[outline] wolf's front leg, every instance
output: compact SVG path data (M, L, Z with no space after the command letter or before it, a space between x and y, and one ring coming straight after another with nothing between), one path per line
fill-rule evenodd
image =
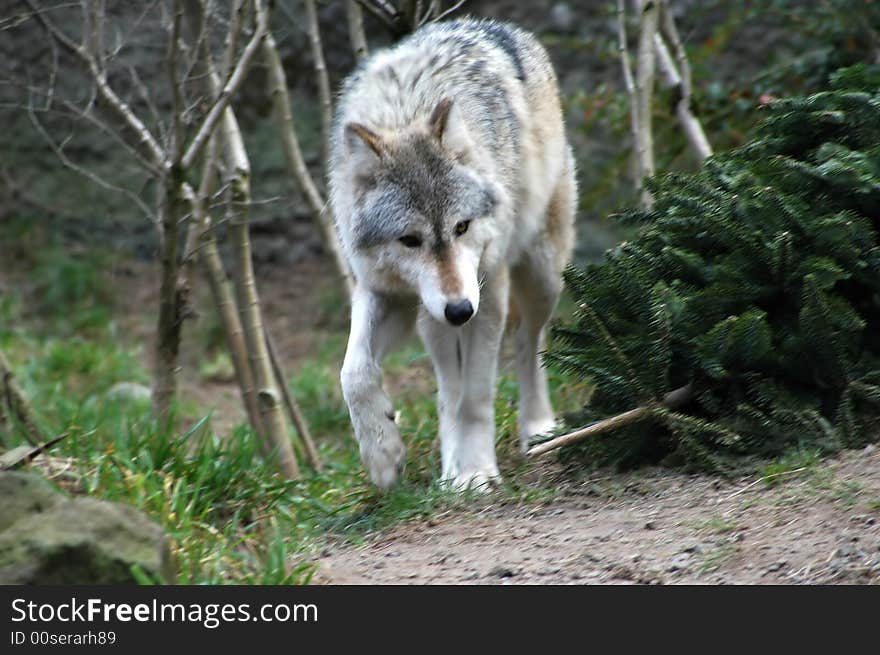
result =
M424 315L420 321L420 331L432 357L438 381L438 408L442 466L442 478L456 488L488 489L488 484L500 478L495 453L495 426L494 407L498 354L506 318L508 285L505 271L484 285L478 312L471 321L459 328L443 324Z
M413 306L358 288L352 300L351 330L341 374L342 392L348 408L364 465L372 481L381 489L386 490L394 484L403 470L405 451L396 423L392 403L382 387L381 362L391 349L411 327L414 314Z

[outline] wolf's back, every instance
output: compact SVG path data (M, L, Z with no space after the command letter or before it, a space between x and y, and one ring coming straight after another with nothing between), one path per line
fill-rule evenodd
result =
M545 50L531 34L511 24L488 20L467 19L433 24L421 29L392 48L378 52L361 65L345 82L337 108L331 171L341 156L343 125L354 120L378 131L401 129L428 115L440 99L448 97L459 107L477 137L491 148L498 159L516 161L524 121L529 120L531 111L550 100L558 112L558 91L554 71Z

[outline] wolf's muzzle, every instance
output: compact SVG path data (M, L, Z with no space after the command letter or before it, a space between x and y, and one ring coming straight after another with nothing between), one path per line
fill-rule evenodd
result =
M473 306L469 300L465 300L458 303L450 303L446 305L444 314L449 323L455 326L460 326L467 322L474 314Z

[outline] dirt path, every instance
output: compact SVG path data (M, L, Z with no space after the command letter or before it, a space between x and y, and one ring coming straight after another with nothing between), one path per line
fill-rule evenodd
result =
M562 495L544 506L493 503L490 499L472 512L405 524L373 538L363 546L342 545L326 550L319 563L318 580L334 584L572 584L599 583L847 583L880 584L880 448L871 445L860 451L851 451L798 472L776 476L776 484L754 478L727 482L715 478L672 473L656 469L597 479L566 487Z

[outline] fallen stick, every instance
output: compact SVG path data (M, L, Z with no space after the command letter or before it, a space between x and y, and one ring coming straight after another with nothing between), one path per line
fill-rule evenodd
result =
M533 447L525 453L529 457L535 457L567 445L578 442L599 434L620 428L647 418L659 407L673 409L687 402L693 395L693 385L689 384L665 394L661 403L641 406L595 423L567 434L556 437Z
M45 452L58 443L69 436L69 433L64 433L46 442L35 447L27 446L20 446L0 455L0 471L11 470L19 467L31 461L39 455Z

